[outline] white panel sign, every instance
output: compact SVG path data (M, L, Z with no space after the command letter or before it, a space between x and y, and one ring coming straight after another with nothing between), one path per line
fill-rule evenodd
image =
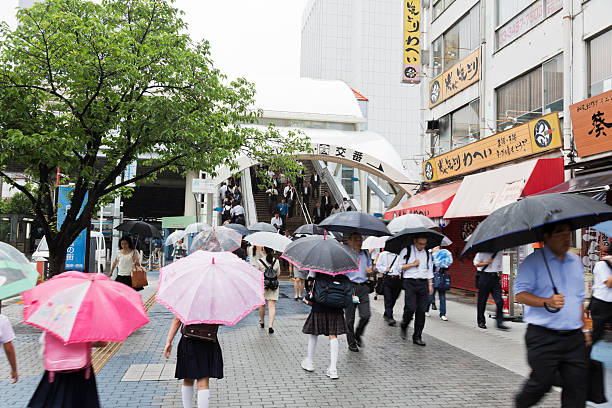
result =
M213 180L207 179L193 179L192 184L192 193L205 194L210 193L214 193L217 191L217 187Z

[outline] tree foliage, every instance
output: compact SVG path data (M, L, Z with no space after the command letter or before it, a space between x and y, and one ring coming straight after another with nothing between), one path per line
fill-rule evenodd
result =
M272 126L264 131L250 125L261 115L253 107L255 87L244 79L229 81L212 63L208 41L192 42L179 11L163 0L103 0L101 4L78 0L48 0L17 12L18 26L13 32L4 24L0 30L0 176L28 197L48 239L53 274L61 271L67 248L89 221L97 206L133 182L154 177L162 170L202 170L212 174L219 165L235 166L236 156L246 153L256 161L275 164L291 174L298 169L292 154L310 149L308 141L299 134L281 136ZM65 176L62 182L74 184L70 207L61 228L57 229L54 198L57 167ZM129 180L115 183L127 165L138 158L146 158L147 171ZM6 165L21 165L32 182L21 187L7 175ZM87 193L88 198L82 213L78 214Z
M20 214L29 215L33 214L33 210L32 203L25 194L21 192L17 192L9 198L5 200L0 200L0 214Z

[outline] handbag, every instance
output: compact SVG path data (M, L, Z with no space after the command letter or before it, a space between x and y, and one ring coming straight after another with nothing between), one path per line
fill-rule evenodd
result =
M181 332L184 337L189 338L214 342L216 343L218 339L217 338L218 329L219 325L215 324L197 324L185 325L183 324L181 328Z
M445 272L444 273L445 269L440 269L434 273L433 282L433 287L439 291L445 291L450 290L450 283L451 279L449 274Z
M602 362L593 359L589 359L588 379L587 400L596 403L603 403L607 402L605 394L605 389L604 370Z
M148 286L148 282L145 269L140 265L135 265L132 270L132 288L142 288L146 286Z

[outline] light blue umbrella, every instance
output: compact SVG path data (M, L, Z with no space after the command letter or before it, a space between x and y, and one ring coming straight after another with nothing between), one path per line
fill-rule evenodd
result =
M15 248L5 243L0 242L0 300L13 296L30 289L34 287L38 278L38 273L25 256Z
M608 236L608 237L612 237L612 221L607 221L594 225L592 228Z

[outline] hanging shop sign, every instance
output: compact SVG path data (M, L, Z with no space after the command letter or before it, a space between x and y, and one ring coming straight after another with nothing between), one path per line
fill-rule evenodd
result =
M423 172L425 181L432 182L472 172L479 169L492 166L524 157L554 149L560 148L562 144L558 113L554 112L503 132L491 136L481 140L432 158L423 163Z
M577 103L570 106L570 112L576 149L580 157L587 156L612 150L612 90Z
M480 48L479 48L437 77L430 83L429 96L429 107L431 108L461 91L479 80L480 76Z
M404 14L403 59L403 75L402 82L409 83L420 83L421 59L421 54L420 43L421 39L420 30L421 15L420 0L404 0Z

